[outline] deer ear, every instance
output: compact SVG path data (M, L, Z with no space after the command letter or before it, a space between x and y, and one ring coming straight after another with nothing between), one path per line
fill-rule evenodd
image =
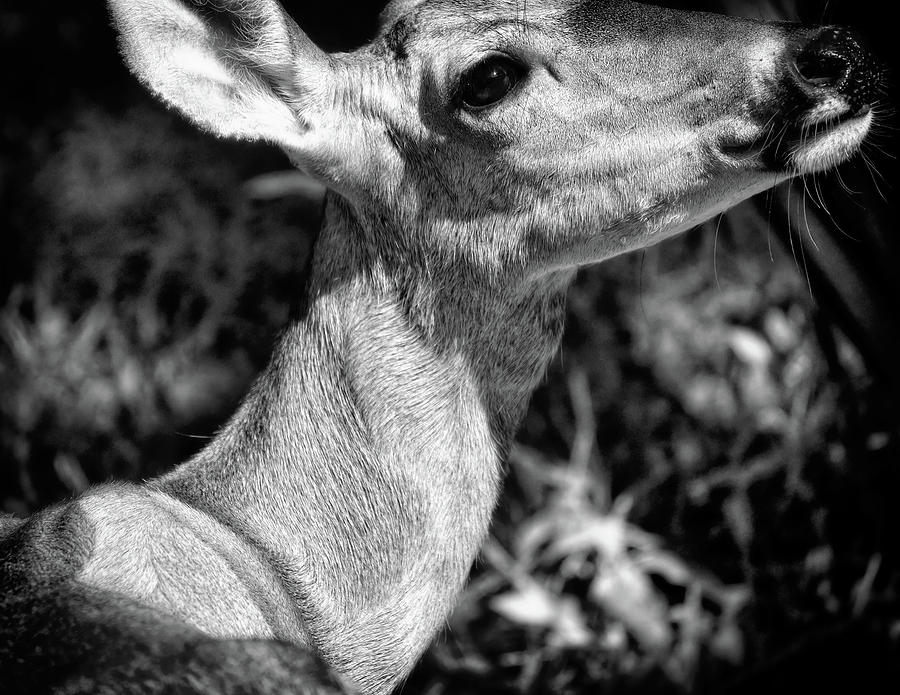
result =
M272 142L297 155L304 151L304 136L311 128L316 109L314 95L329 86L331 69L328 56L315 46L275 0L108 0L113 22L119 33L121 50L128 66L149 89L201 127L221 136Z

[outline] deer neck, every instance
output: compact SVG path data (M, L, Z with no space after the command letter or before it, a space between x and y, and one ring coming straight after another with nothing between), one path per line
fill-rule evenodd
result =
M157 483L164 490L217 517L264 552L296 600L311 637L327 657L354 664L357 656L374 647L383 663L366 665L371 672L404 672L449 612L486 532L498 494L501 466L518 422L559 341L567 276L492 285L477 271L383 252L378 230L366 229L349 205L332 196L327 204L326 220L315 249L305 310L285 331L269 365L232 421L200 455ZM397 664L385 658L385 645L395 643ZM442 277L425 275L427 265Z

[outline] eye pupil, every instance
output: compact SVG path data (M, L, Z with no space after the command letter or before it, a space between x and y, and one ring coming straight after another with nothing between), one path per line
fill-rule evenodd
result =
M509 93L518 82L520 75L520 71L517 65L507 57L493 56L476 65L465 74L462 81L460 97L463 104L467 107L474 109L484 108L501 100Z

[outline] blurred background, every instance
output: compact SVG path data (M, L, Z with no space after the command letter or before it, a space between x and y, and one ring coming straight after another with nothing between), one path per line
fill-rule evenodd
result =
M896 95L878 106L880 126L861 156L832 174L782 187L679 239L584 271L573 289L563 349L535 397L508 466L508 483L490 536L456 612L404 689L412 693L756 693L762 688L854 687L860 692L900 692L900 364L900 287L896 156L900 155ZM297 301L318 223L319 202L282 177L289 163L273 149L218 141L199 133L147 96L121 65L102 4L6 0L0 10L4 105L0 117L0 191L3 229L0 262L0 510L22 515L112 477L139 480L156 475L197 451L237 406ZM858 28L893 72L897 67L896 28L883 4L861 0L754 3L744 0L666 4L760 17L846 23ZM284 2L306 31L327 50L349 50L371 36L382 4L332 0L327 3Z

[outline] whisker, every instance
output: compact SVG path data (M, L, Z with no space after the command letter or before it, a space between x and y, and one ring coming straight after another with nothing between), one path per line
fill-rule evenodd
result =
M775 197L776 188L779 184L779 175L776 171L773 176L773 182L771 188L769 189L767 198L768 202L767 223L766 227L767 235L767 244L770 261L774 263L774 255L772 243L772 216L776 195Z
M816 251L819 251L818 244L813 236L809 221L807 205L807 201L810 197L805 175L801 175L800 179L803 186L805 195L802 196L802 202L803 206L802 208L804 221L807 233Z
M721 287L717 270L717 248L719 232L724 215L724 213L720 213L718 217L714 233L713 252L713 264L715 284L717 289L721 291Z
M811 298L814 299L814 297L808 265L806 257L802 234L798 231L798 247L799 245L803 266L803 270L805 275L809 293Z
M860 192L850 188L843 179L840 168L838 168L833 171L835 171L835 175L840 184L843 189L848 195L853 196L859 195Z
M879 172L874 163L861 148L859 154L878 194L884 203L888 203L888 200L879 185L876 175L881 178L884 183L888 182L880 172Z
M791 202L793 183L789 183L787 190L787 200L786 204L787 220L787 226L788 236L791 253L798 271L800 270L800 267L794 243L793 234L793 226L791 216L792 209Z
M828 217L832 226L841 234L845 237L856 242L862 241L859 238L845 231L824 201L824 194L821 188L820 182L814 176L814 182L818 187L818 192L820 199L820 205Z

